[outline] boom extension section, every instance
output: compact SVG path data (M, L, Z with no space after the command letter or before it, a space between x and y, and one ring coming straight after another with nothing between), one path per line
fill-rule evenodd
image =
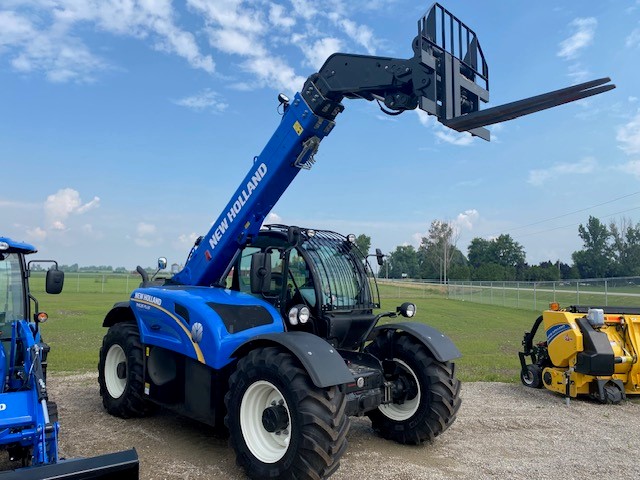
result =
M614 88L608 77L483 110L480 105L489 101L489 73L482 49L475 33L456 17L436 2L418 24L418 34L413 43L414 57L403 59L338 53L330 56L318 72L308 77L301 93L297 94L291 104L285 102L282 121L230 201L205 237L192 251L183 270L174 276L172 281L179 284L207 286L219 281L239 247L258 232L264 219L301 169L309 169L313 164L315 154L322 139L333 130L335 117L344 110L343 98L384 102L383 112L393 115L418 108L436 117L443 125L461 132L466 131L485 140L490 140L490 132L484 127L608 91Z

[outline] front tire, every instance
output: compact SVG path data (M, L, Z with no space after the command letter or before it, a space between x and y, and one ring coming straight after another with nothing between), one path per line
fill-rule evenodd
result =
M542 369L538 365L534 364L529 364L526 368L526 372L522 371L520 376L522 384L528 387L533 388L542 388L543 384L542 379Z
M366 414L371 420L373 429L384 438L396 441L402 444L420 444L426 441L432 441L454 422L461 403L460 396L460 382L455 378L453 362L438 362L423 344L406 334L396 334L390 337L380 334L365 350L382 361L385 368L385 379L394 382L400 387L397 391L405 392L390 404L382 405Z
M124 418L139 417L149 415L154 409L154 405L143 397L143 348L140 340L137 324L130 322L123 322L111 326L104 338L98 363L100 393L105 408L112 415Z
M319 479L328 477L339 468L339 461L347 446L346 434L349 428L349 418L345 415L346 397L337 386L322 389L315 386L307 373L292 354L275 347L255 349L238 362L237 368L229 381L229 391L225 397L227 412L225 423L229 430L231 444L236 452L237 462L251 478L306 479Z

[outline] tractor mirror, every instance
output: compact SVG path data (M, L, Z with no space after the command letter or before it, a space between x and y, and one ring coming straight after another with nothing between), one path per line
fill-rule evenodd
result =
M301 240L301 232L299 227L294 226L290 226L287 230L287 240L290 245L295 246L299 245L299 244Z
M384 255L381 250L382 249L376 248L376 256L377 262L379 266L382 266L384 262Z
M64 278L64 272L60 270L55 269L51 269L47 271L46 278L45 287L47 294L60 294L63 288Z
M167 259L164 257L159 257L158 260L158 270L162 270L166 268L167 266Z
M251 260L250 283L250 288L252 293L262 293L269 290L271 282L271 255L268 253L258 252L253 254Z

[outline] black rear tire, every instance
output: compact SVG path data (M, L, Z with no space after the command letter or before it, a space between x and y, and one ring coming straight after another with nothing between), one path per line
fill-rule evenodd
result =
M225 423L229 430L231 444L235 451L238 464L244 468L249 477L257 479L271 478L286 479L320 479L328 477L338 469L340 459L347 447L346 435L349 428L349 420L345 413L346 397L337 386L326 388L319 388L314 385L308 374L293 355L275 347L255 349L238 362L237 369L229 379L229 391L225 397L227 412ZM269 428L265 422L265 412L273 414L272 419L276 419Z
M526 368L526 372L522 371L520 376L522 384L528 387L533 388L538 388L538 389L543 387L542 376L542 369L538 365L534 364L529 364Z
M104 406L109 413L115 416L126 418L147 416L155 411L155 405L143 397L144 388L143 381L143 347L140 341L137 324L130 322L122 322L111 326L104 338L100 353L98 368L100 392Z
M420 342L405 334L396 334L391 337L380 335L366 348L367 352L390 365L395 365L395 369L385 369L385 379L392 381L400 381L408 388L409 394L403 400L387 405L382 405L366 414L371 420L373 429L384 438L396 441L403 444L420 444L426 441L432 441L454 422L461 403L460 394L460 382L455 377L453 362L441 362L435 359L426 347Z

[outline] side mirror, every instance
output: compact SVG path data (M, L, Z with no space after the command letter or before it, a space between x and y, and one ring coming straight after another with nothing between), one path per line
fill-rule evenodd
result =
M55 269L51 269L47 271L46 277L45 286L46 293L51 294L60 294L63 288L64 278L64 272L60 270Z
M290 226L287 230L287 240L290 245L295 246L299 245L299 244L301 240L301 232L299 227L294 226Z
M257 252L252 255L251 259L250 282L250 288L252 293L262 293L269 290L271 282L271 255L267 253Z
M166 268L167 266L167 259L164 257L159 257L158 260L158 270L162 270Z
M382 249L376 248L376 256L377 262L379 266L382 266L384 262L384 255L381 250Z

